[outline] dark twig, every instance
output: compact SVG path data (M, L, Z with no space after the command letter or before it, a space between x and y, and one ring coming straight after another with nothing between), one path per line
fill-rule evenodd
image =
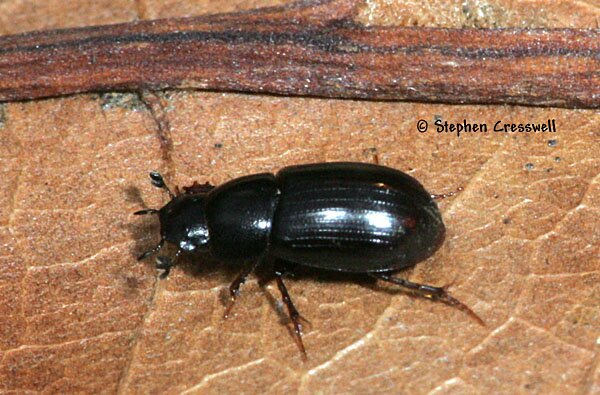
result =
M186 88L346 98L462 103L507 103L531 105L600 108L600 29L463 29L367 27L352 22L358 0L316 0L248 12L182 19L147 21L95 27L39 32L0 37L0 101L29 99L92 91L121 90L155 90L167 88Z

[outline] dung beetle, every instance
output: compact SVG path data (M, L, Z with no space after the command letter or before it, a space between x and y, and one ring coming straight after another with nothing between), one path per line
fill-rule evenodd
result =
M158 172L149 173L154 186L167 190L171 199L163 208L137 211L136 215L157 214L160 222L161 239L157 246L141 255L140 260L158 252L167 241L177 247L174 260L162 255L157 257L157 268L164 270L166 277L181 252L204 252L219 261L241 266L241 271L229 287L230 301L225 313L227 317L247 276L268 258L275 258L274 276L294 327L294 336L302 354L306 357L301 335L303 319L293 304L282 278L287 269L297 266L306 266L322 270L359 273L397 285L417 294L455 306L482 322L468 307L448 294L444 288L415 283L392 276L393 272L410 267L432 255L443 244L445 228L435 200L449 195L430 195L415 178L397 170L374 164L339 162L285 167L276 174L264 173L237 178L217 187L197 183L173 194Z

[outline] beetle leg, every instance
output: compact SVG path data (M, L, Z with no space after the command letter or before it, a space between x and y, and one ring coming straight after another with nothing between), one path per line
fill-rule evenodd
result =
M159 243L153 248L145 252L138 257L138 261L140 261L146 258L151 255L156 253L163 247L165 240L163 239L161 239Z
M434 300L438 300L444 303L455 307L468 314L481 325L485 327L485 325L482 319L466 305L447 293L446 287L434 287L429 285L416 283L412 282L383 273L368 273L372 277L398 285L413 292L417 293L423 296Z
M371 158L373 163L377 165L380 165L379 158L378 154L377 147L369 147L371 148L364 149L363 152L366 155L371 154L372 156Z
M441 200L450 197L454 196L458 193L464 190L464 188L462 187L458 187L455 192L450 192L439 194L432 194L430 195L432 199L437 200Z
M172 259L166 256L158 256L156 259L156 268L164 271L159 277L164 280L169 275L171 268L175 265L180 254L182 250L178 250L175 254L174 258Z
M305 348L302 339L302 326L301 321L304 321L308 323L299 313L295 307L290 297L282 278L282 274L280 271L276 271L275 274L278 287L281 294L282 295L282 299L287 308L289 316L294 326L294 338L302 354L302 358L305 362L307 360L307 356Z
M245 283L247 276L258 266L261 261L261 258L246 265L240 273L236 277L229 287L230 299L229 303L225 310L223 318L227 319L228 318L236 300L239 295L239 291L241 284Z
M156 268L160 270L163 270L163 273L159 276L161 279L167 277L173 265L173 263L171 259L165 256L158 256L156 259Z

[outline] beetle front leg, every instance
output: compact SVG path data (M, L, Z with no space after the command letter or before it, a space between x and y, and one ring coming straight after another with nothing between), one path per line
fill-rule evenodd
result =
M156 268L164 272L158 276L162 279L167 278L170 272L171 268L175 265L178 258L181 253L181 250L178 250L175 255L173 259L166 256L160 256L156 257Z
M434 287L429 285L416 283L403 279L394 277L388 274L382 273L369 273L370 276L402 287L412 292L431 299L440 301L444 303L455 307L468 314L481 325L485 327L485 324L481 318L466 305L447 293L446 287Z
M152 255L160 251L162 248L164 244L165 240L163 239L161 239L159 243L154 247L151 249L146 251L140 255L137 259L139 261L144 259L151 255Z

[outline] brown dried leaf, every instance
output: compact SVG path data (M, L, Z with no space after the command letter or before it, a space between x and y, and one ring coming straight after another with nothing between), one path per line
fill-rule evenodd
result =
M600 246L600 116L599 112L500 106L455 106L278 97L194 92L167 92L150 102L153 112L135 94L91 95L0 105L0 157L3 185L0 191L0 269L0 389L4 391L86 392L311 393L430 393L600 393L599 345ZM304 363L277 310L278 291L271 285L262 292L254 278L245 285L231 320L223 320L222 295L233 273L219 271L218 265L190 260L174 270L167 280L159 281L151 262L138 263L134 256L157 241L156 223L130 215L134 210L162 205L166 198L148 184L147 171L164 170L172 184L187 185L194 180L216 184L249 173L276 170L289 164L341 160L371 161L374 147L381 163L413 174L432 192L446 192L463 185L463 193L440 203L448 230L446 243L436 255L406 274L411 279L437 285L453 283L451 292L475 310L488 324L483 328L461 312L442 304L358 284L297 279L288 281L290 292L302 314L313 323L304 337L310 360ZM541 122L556 119L557 134L436 134L431 128L436 117L453 122ZM583 22L598 15L597 4L561 1L543 8L545 13L563 21L567 3L583 11L576 16ZM61 8L52 15L30 13L2 26L2 32L15 32L31 26L44 26L43 19L61 21ZM120 11L158 16L188 4L153 0ZM386 1L369 1L362 15L369 20L399 16ZM460 26L464 21L453 16L453 8L432 2L407 21L441 13ZM157 121L166 119L173 145L169 162L162 159ZM497 1L487 3L505 9L517 25L523 2ZM110 12L120 21L108 3L96 16L82 13L80 21L101 20ZM0 8L26 10L31 1L0 2ZM431 131L422 135L415 130L418 119L428 120ZM197 2L202 11L223 9L209 0ZM396 1L393 9L412 6L410 1ZM268 2L237 2L244 8ZM81 10L97 3L78 0Z

